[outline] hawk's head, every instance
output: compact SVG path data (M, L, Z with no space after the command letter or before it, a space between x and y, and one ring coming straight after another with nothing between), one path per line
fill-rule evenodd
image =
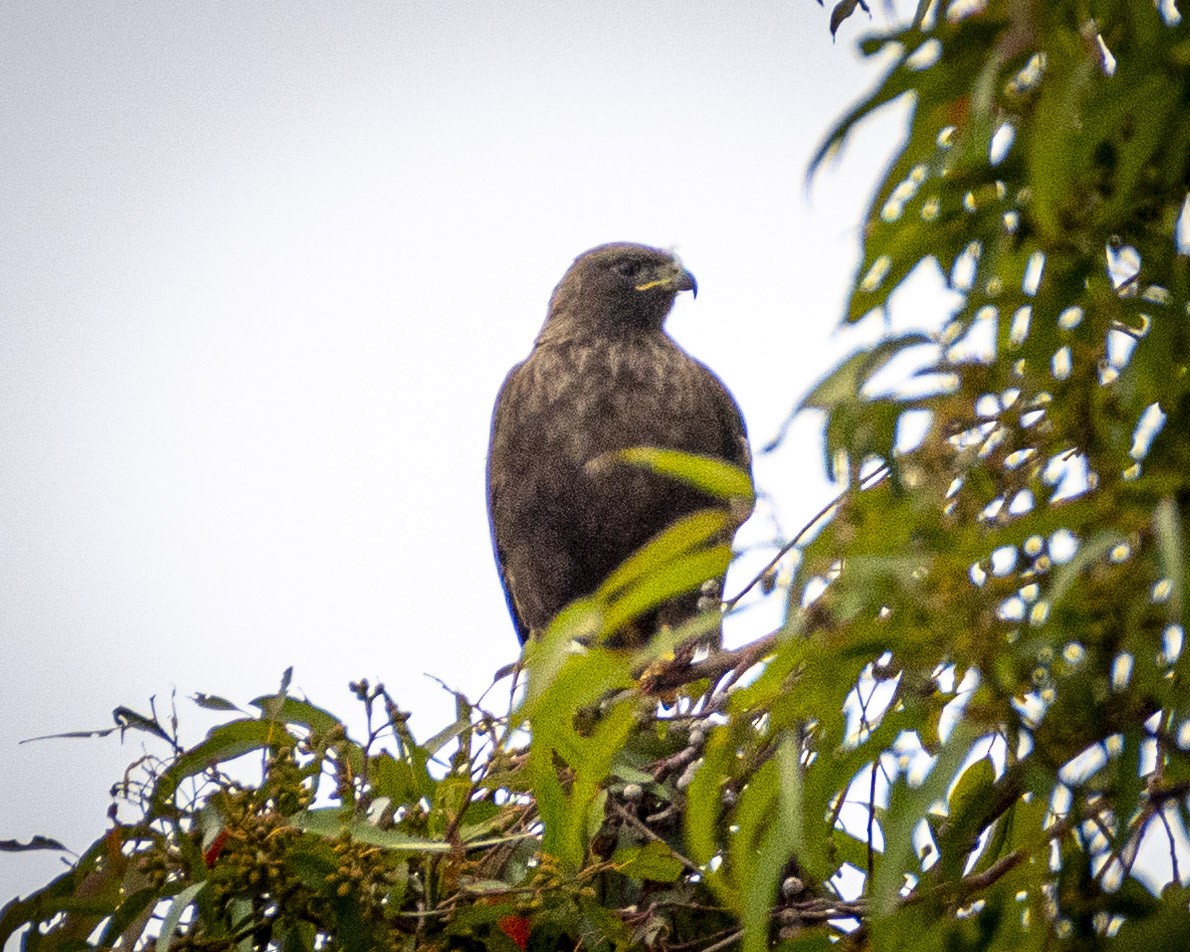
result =
M562 324L569 329L593 330L604 334L631 328L660 329L679 291L691 290L697 296L697 284L693 276L673 253L648 246L630 243L610 243L593 248L577 257L556 288L551 298L546 327Z

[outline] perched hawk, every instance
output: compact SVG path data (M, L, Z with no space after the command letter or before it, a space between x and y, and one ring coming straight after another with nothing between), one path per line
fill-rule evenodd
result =
M623 560L683 515L711 505L726 505L675 479L626 465L589 468L585 465L606 452L637 446L663 447L717 457L747 469L750 458L744 422L732 396L712 372L681 349L662 328L679 291L698 291L695 279L672 253L637 244L612 242L580 254L552 293L545 322L527 359L510 370L496 400L488 461L488 502L494 550L512 618L522 643L572 600L592 593ZM611 639L613 644L640 645L662 624L676 624L697 612L697 591L660 608Z

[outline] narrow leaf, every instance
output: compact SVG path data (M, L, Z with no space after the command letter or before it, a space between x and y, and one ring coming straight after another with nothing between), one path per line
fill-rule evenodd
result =
M176 897L164 919L156 943L156 952L167 952L171 939L179 924L182 917L186 910L206 886L208 882L204 880L193 884L185 889Z
M594 465L607 465L602 461L613 460L648 469L654 472L675 478L720 499L751 499L754 494L752 479L746 470L715 457L653 447L635 447L608 454L594 461Z

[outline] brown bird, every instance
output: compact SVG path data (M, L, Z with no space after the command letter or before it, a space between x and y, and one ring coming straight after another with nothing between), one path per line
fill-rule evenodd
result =
M672 253L639 244L613 243L594 248L577 257L551 295L545 322L527 359L511 369L495 402L488 462L488 504L495 556L515 627L522 643L572 600L592 593L623 560L682 516L706 507L727 505L676 479L627 465L588 467L588 463L611 451L640 446L668 448L716 457L749 469L750 456L744 422L734 398L711 371L680 348L662 328L679 291L698 292L695 279ZM639 645L663 624L675 625L697 613L698 591L659 608L610 640L612 644Z

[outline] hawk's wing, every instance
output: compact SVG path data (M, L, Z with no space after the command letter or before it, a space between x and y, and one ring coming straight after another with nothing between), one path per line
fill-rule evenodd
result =
M707 389L722 435L721 454L722 458L752 475L752 454L742 413L732 394L711 370L699 362L699 365L705 373Z
M604 453L631 446L663 446L718 457L750 472L750 455L744 422L736 402L715 374L659 334L631 350L614 341L587 339L569 346L539 348L509 373L495 402L488 467L488 502L493 549L511 616L522 643L571 600L594 590L614 567L682 515L718 502L658 474L620 469L604 474L588 472L584 465ZM749 513L732 512L738 525Z
M505 544L501 515L503 511L502 502L513 474L509 472L505 461L507 454L502 451L507 439L506 435L513 422L509 418L515 400L514 381L523 364L512 367L501 387L494 407L489 455L487 463L487 496L491 536L494 555L509 611L521 643L527 640L530 629L517 605L514 595L514 582Z

